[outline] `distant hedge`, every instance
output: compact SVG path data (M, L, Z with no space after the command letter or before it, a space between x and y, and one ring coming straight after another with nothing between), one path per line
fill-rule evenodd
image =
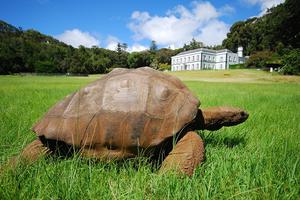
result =
M245 64L241 63L242 64L233 64L229 65L229 69L244 69L245 68Z

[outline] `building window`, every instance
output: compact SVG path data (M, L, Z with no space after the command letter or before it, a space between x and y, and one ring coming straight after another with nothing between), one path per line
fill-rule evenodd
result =
M192 58L192 61L194 61L194 55Z
M188 62L190 62L190 57L188 57Z
M197 61L199 61L199 55L197 55Z
M206 56L204 54L203 56L203 60L206 60Z
M199 63L196 64L196 69L199 69Z
M194 64L192 64L192 69L190 70L194 70Z
M223 61L223 57L220 57L220 61L222 62Z
M184 58L184 62L186 62L186 58Z

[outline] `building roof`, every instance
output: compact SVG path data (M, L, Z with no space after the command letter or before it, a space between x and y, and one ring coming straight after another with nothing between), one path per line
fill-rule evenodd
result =
M196 52L204 51L206 52L217 53L228 52L232 53L231 51L227 49L217 50L210 49L204 48L197 48L199 49L195 49L187 51L182 52L176 55L176 56L188 54Z

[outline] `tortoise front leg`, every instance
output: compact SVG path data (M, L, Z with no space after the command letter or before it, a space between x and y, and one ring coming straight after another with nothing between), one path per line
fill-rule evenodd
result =
M167 157L165 158L159 171L161 173L171 170L185 174L189 176L192 176L195 169L204 159L204 145L203 141L199 135L196 132L190 131L185 136L181 138Z
M39 158L48 154L50 154L50 149L45 146L44 145L41 141L40 139L36 139L25 147L20 154L20 155L13 157L3 166L2 166L0 171L4 170L5 169L14 169L17 165L19 162L27 164L31 164L35 161L39 159Z

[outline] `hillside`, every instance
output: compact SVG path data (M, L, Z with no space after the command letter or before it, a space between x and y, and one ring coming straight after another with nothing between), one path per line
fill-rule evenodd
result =
M21 72L62 73L70 72L71 73L104 73L108 67L113 67L113 63L117 63L118 57L116 52L101 48L96 47L92 48L86 48L81 45L78 49L59 41L52 37L31 29L24 31L20 28L17 28L3 21L0 21L0 74L5 74Z
M149 49L142 52L127 52L127 43L120 44L119 42L115 51L97 47L88 48L81 46L78 49L61 42L50 36L45 35L35 30L23 30L0 20L0 74L9 74L23 72L54 73L87 73L92 74L109 72L112 68L120 67L135 68L145 66L149 66L153 68L163 70L170 69L171 57L182 51L203 47L203 43L192 39L190 43L185 45L181 48L174 50L166 48L158 49L153 40ZM216 49L225 48L235 51L239 45L243 47L245 55L250 55L250 58L246 64L246 67L264 68L272 66L281 67L282 74L300 74L300 4L295 0L286 0L284 3L270 9L265 15L248 19L244 21L239 21L233 24L226 38L221 46L207 47Z
M238 46L243 46L245 55L250 55L257 51L267 50L274 51L279 51L285 48L300 48L300 3L296 0L286 0L285 2L277 6L272 8L264 15L260 17L256 17L250 18L244 21L239 21L235 23L231 26L230 31L227 35L227 38L223 42L223 46L233 51L237 49Z

